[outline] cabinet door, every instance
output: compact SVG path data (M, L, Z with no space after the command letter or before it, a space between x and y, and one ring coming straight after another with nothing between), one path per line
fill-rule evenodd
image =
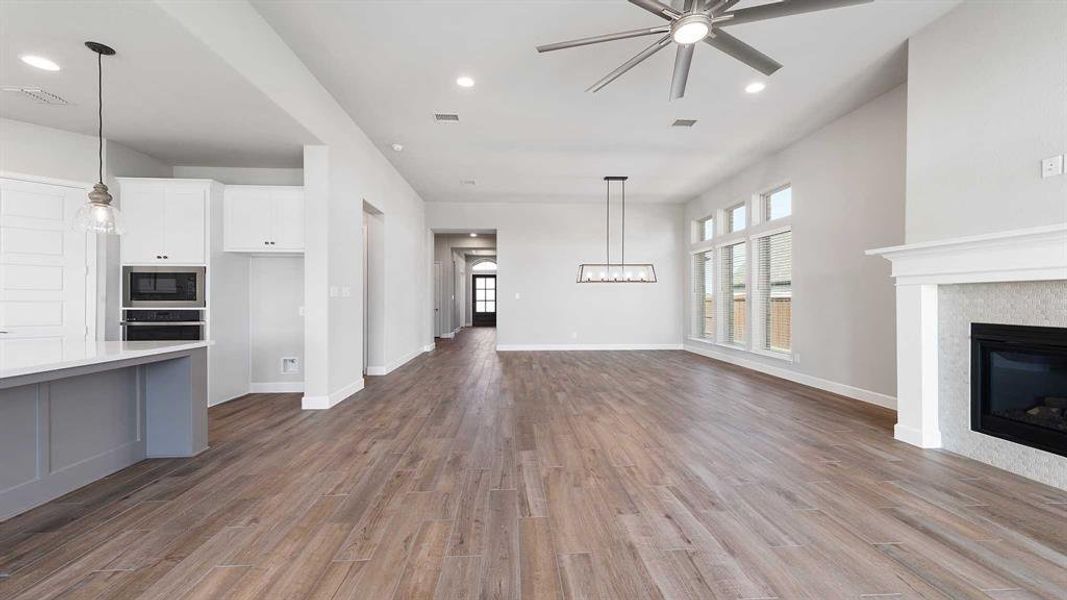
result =
M164 262L179 264L206 264L205 241L205 232L206 228L205 215L206 190L202 188L180 187L175 186L168 189L165 196L164 211L164 254L167 258Z
M125 224L125 232L120 236L121 252L121 262L128 264L148 264L161 262L164 248L164 210L166 190L165 185L139 184L127 184L120 187L119 205Z
M304 203L302 190L273 190L271 196L274 207L274 213L272 225L271 247L273 250L300 251L304 250Z
M271 218L273 207L269 192L262 188L227 188L225 195L225 215L224 246L227 251L266 251L270 249L271 233Z

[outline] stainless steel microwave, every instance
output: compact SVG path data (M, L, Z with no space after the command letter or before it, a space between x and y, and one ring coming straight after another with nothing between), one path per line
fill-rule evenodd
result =
M205 289L206 267L138 266L125 266L123 270L123 308L202 308L206 306Z

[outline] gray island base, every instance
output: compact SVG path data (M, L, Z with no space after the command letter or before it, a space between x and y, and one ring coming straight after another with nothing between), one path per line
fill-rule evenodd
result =
M52 356L33 358L0 356L0 446L0 521L40 505L147 458L191 457L207 449L207 391L206 362L207 342L79 342L66 345Z

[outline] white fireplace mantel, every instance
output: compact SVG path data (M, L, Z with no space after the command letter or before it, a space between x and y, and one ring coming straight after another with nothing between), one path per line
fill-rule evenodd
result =
M938 417L938 286L952 284L1033 281L1067 280L1067 223L1054 225L869 250L868 255L881 256L892 262L892 274L897 284L897 401L898 419L894 433L897 439L922 447L933 448L942 447Z

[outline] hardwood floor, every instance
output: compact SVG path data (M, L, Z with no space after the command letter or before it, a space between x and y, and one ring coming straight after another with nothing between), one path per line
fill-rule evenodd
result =
M301 412L298 395L254 395L211 409L211 451L190 460L146 461L0 525L0 597L39 600L54 598L361 598L813 598L980 598L1007 599L1067 598L1067 494L942 451L924 451L892 440L890 412L682 352L495 353L492 329L467 330L389 376L368 379L367 389L328 412Z

